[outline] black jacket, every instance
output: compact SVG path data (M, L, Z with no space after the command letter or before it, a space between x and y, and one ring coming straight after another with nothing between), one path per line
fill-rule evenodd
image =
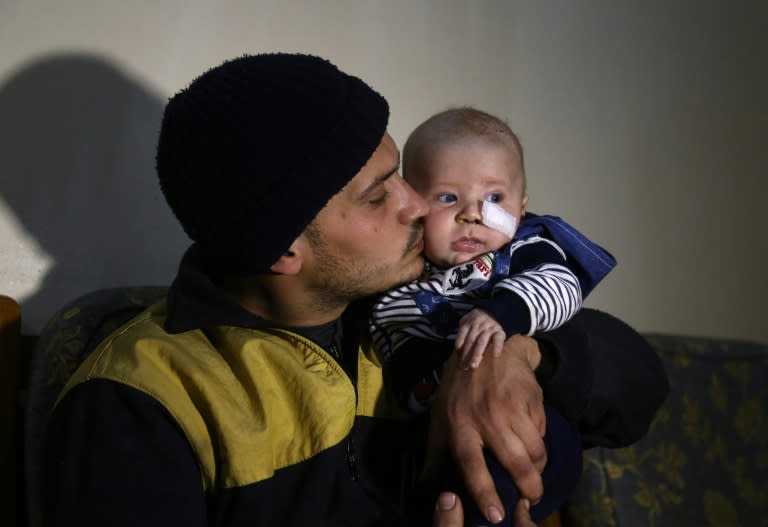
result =
M43 517L45 525L184 526L295 525L402 525L398 502L404 460L420 429L407 420L358 407L350 427L329 446L315 447L305 459L296 458L265 476L217 478L223 474L240 474L237 459L219 459L216 444L211 449L213 461L202 461L198 443L191 437L185 420L149 390L107 377L80 375L81 382L69 388L53 414L46 440ZM597 311L584 310L569 323L556 331L538 337L545 358L539 372L546 399L579 426L585 445L620 446L641 438L668 391L665 373L657 356L636 332L617 319ZM220 331L229 334L244 328L260 333L272 326L242 309L214 286L195 264L193 254L186 257L167 300L167 313L157 309L163 339L201 330L214 344ZM358 357L357 325L346 320L341 357ZM357 360L340 360L340 365L358 391L369 380L358 379ZM205 430L212 437L222 436L221 442L237 439L238 429L234 420L220 430ZM196 387L184 386L205 401ZM248 378L259 389L259 377ZM299 443L309 441L305 436L295 438ZM324 402L314 394L311 402Z

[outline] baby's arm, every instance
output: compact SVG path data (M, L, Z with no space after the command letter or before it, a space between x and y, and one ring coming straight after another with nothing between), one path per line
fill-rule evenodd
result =
M513 244L510 250L511 258L509 275L494 285L493 295L479 305L499 322L508 337L518 333L526 335L552 330L562 325L578 312L582 304L582 297L579 279L570 268L562 249L550 240L536 236Z
M493 355L498 356L506 339L515 334L531 335L536 332L551 330L565 323L581 308L582 300L578 278L567 266L566 256L558 245L551 241L537 236L517 242L510 247L509 275L494 285L493 296L463 316L457 327L455 349L460 355L459 366L464 369L475 369L479 364L489 346Z
M486 350L489 346L492 353L495 357L501 353L506 336L504 329L489 313L480 308L474 308L461 318L457 330L455 344L455 349L460 355L460 367L464 369L475 369L479 365Z
M578 278L567 266L566 258L561 248L549 240L537 236L512 244L510 251L510 275L498 282L493 288L493 296L463 316L459 322L456 334L455 349L460 355L459 366L464 369L476 369L488 348L495 357L500 354L505 340L515 334L531 335L536 332L551 330L565 323L581 308L582 300Z

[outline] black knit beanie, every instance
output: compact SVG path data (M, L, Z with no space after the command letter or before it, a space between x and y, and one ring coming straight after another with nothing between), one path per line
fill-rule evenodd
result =
M360 79L343 72L323 58L299 54L264 54L236 58L206 72L169 100L164 113L157 152L157 169L164 196L189 237L198 244L210 272L243 276L268 271L332 197L342 189L368 161L386 132L389 111L387 101Z

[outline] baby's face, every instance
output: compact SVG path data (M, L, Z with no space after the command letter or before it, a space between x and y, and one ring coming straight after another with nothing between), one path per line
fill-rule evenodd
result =
M475 141L444 146L434 150L427 158L418 163L404 176L419 194L427 200L430 210L425 219L425 256L439 267L449 267L470 261L482 254L499 248L512 238L482 224L482 201L489 201L501 206L519 222L524 214L527 198L524 193L524 177L518 153L513 148Z

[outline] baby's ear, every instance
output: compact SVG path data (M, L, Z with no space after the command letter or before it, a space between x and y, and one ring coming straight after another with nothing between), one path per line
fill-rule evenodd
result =
M522 200L521 213L521 220L523 216L524 217L526 212L528 199L528 195L525 195Z

